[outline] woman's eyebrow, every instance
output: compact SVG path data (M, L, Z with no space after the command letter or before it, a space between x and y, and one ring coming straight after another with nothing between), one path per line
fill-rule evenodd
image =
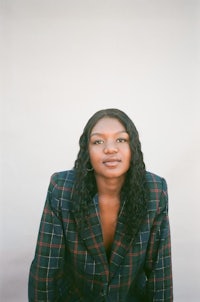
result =
M93 136L98 135L96 136L100 135L98 136L103 136L104 134L105 133L95 132L93 133L92 134L91 132L90 137ZM113 134L119 134L124 133L128 134L129 133L125 130L121 130L123 131L118 131L115 133Z

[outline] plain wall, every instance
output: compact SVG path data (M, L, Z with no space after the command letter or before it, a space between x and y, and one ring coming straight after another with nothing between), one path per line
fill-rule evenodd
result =
M199 302L200 269L199 258L200 249L199 222L200 119L199 69L200 39L200 2L191 0L145 1L121 0L110 1L26 0L1 0L0 14L1 46L1 185L1 295L0 300L4 302L27 302L27 285L29 268L34 254L39 225L50 177L54 172L69 169L73 166L78 150L78 141L87 120L97 110L109 107L115 107L123 110L131 117L138 128L147 169L166 178L169 192L169 211L171 226L175 302Z

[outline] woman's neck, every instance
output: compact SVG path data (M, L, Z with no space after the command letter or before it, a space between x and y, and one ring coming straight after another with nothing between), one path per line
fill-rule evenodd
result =
M108 179L97 177L96 180L98 192L99 196L103 197L108 197L111 199L119 198L122 186L123 186L124 180L123 178Z

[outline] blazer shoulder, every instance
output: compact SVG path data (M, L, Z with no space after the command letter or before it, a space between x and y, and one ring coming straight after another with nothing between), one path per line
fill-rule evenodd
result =
M51 175L50 182L48 192L52 194L53 196L58 197L65 195L67 195L73 191L74 182L75 174L74 176L75 172L74 170L65 170L67 171L57 172Z
M67 171L57 172L53 174L52 174L48 191L48 195L50 204L52 209L57 213L58 213L62 210L70 210L72 207L71 197L73 190L75 174L75 170L65 170Z
M163 187L163 189L167 188L167 184L165 179L162 177L154 173L147 171L146 172L146 180L150 187L154 186L158 186L157 187L162 189Z
M52 174L50 182L54 187L55 188L59 190L59 189L61 190L65 188L66 187L72 187L74 183L75 175L75 171L73 170L65 170L67 171L56 172L53 174Z
M151 209L157 210L160 212L162 208L166 208L168 203L168 198L167 185L166 181L163 177L159 176L158 175L151 172L146 172L146 177L147 183L149 187L150 192L150 196L149 205Z

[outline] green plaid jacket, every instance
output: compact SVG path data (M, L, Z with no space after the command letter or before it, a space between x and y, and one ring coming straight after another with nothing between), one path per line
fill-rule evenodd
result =
M148 214L138 233L128 236L124 231L126 222L122 206L117 225L110 261L108 263L103 243L102 235L98 212L98 196L94 196L94 201L89 207L89 223L82 233L77 233L77 225L76 216L73 209L71 195L74 182L74 170L54 174L51 178L44 210L42 215L34 259L30 268L28 293L30 302L54 301L73 302L96 302L100 301L111 302L140 302L144 301L163 302L173 301L170 236L168 216L168 207L167 186L165 180L154 174L147 172L146 176L151 195L148 205Z

